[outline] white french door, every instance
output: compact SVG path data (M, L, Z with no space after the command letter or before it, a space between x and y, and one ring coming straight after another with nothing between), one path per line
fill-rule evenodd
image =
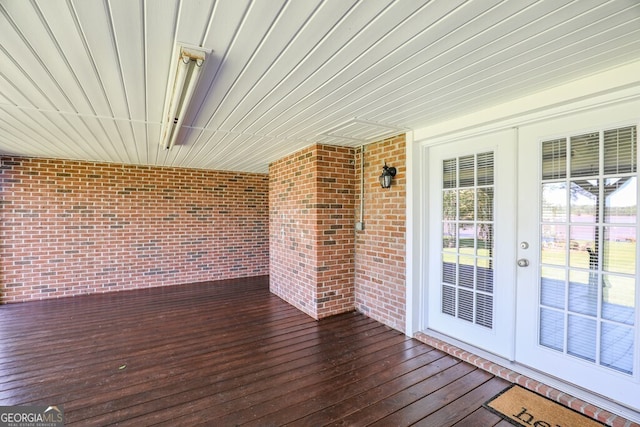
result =
M637 249L638 227L637 202L637 128L635 124L609 127L603 125L568 133L566 129L579 125L569 119L544 126L538 125L523 129L520 143L518 237L523 244L518 250L520 258L529 260L529 267L518 268L517 330L517 361L638 410L640 406L640 389L638 366L638 334ZM597 123L598 119L584 121L584 116L579 123ZM551 133L552 137L539 137Z
M640 261L637 245L640 229L638 214L638 153L637 121L620 122L621 113L629 114L629 108L611 107L480 136L428 147L428 260L426 296L428 328L607 398L640 412L640 346L638 272Z
M607 126L605 121L614 122L615 117L603 112L589 116L584 115L523 127L520 132L518 174L518 256L522 265L517 270L518 294L517 301L516 358L518 362L638 410L640 409L638 302L637 127L635 123Z
M505 131L498 134L453 142L429 148L430 211L429 216L429 253L428 322L429 328L507 358L512 358L514 339L514 252L512 246L515 230L515 135L513 131Z

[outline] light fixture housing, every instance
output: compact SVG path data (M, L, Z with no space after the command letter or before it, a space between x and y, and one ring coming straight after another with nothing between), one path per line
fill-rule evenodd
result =
M174 49L172 57L172 67L170 73L163 111L160 144L164 149L168 150L173 147L176 142L179 132L186 115L192 97L203 68L207 53L204 49L177 44Z
M388 167L386 163L387 162L385 162L382 173L379 178L379 181L382 188L390 188L392 180L392 178L396 176L397 171L395 167Z

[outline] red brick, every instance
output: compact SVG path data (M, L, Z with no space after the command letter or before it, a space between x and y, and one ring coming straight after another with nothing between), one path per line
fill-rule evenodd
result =
M271 255L270 278L272 292L315 318L321 318L347 311L353 310L353 269L344 266L353 266L353 245L354 237L352 229L354 195L353 148L314 145L270 164L270 251ZM301 265L296 261L302 257L309 261ZM341 253L339 262L334 258ZM297 171L294 177L291 173L292 169ZM333 289L330 296L327 289Z
M354 223L359 220L361 152L357 150L341 147L314 145L270 164L270 269L272 292L316 318L356 309L396 329L403 330L405 321L405 183L405 137L403 135L365 146L365 202L364 231L354 232ZM398 172L390 189L380 189L378 178L385 160L389 166L397 167ZM337 293L329 297L322 294L329 287ZM303 265L295 264L302 254L308 262ZM319 303L320 298L331 298Z
M268 274L268 175L140 166L127 166L63 160L3 157L0 171L2 210L0 233L3 244L0 248L2 276L0 280L0 302L13 302L109 291L261 275ZM20 180L20 185L6 185L7 181Z

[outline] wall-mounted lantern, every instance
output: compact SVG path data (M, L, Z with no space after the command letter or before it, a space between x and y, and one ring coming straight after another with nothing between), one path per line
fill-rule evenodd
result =
M396 175L397 171L395 167L388 167L385 162L382 173L379 178L380 184L382 188L388 188L391 186L392 178Z

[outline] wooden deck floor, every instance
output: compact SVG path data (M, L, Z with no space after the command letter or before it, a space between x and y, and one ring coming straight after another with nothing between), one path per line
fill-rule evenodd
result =
M232 426L237 425L273 426L286 425L306 426L337 425L509 426L480 405L508 386L507 382L354 312L317 322L269 293L266 277L246 280L187 285L0 306L0 405L63 405L67 425L89 426L196 425Z

